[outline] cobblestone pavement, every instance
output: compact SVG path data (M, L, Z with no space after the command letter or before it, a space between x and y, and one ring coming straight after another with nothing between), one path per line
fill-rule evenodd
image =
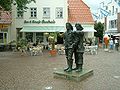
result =
M120 90L120 52L115 51L111 52L106 52L102 49L99 49L98 54L96 55L92 55L84 54L84 68L94 69L94 75L89 77L86 79L80 82L71 81L58 78L54 78L54 76L53 72L55 68L63 68L66 66L66 62L65 55L58 55L54 57L52 57L45 51L43 55L37 56L28 56L30 55L21 56L20 53L14 52L0 52L1 56L0 57L0 90Z

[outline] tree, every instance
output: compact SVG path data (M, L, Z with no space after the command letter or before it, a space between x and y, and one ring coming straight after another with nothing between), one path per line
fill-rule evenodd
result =
M35 0L0 0L0 6L6 11L10 11L11 10L11 6L12 4L17 5L17 9L22 12L23 12L27 9L26 5L32 2L32 1L35 2Z
M95 37L99 37L99 40L102 41L103 37L104 28L104 24L103 24L100 22L94 24L94 28L97 32L94 33Z

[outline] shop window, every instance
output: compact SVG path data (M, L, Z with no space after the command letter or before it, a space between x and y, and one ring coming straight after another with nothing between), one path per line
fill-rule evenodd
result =
M43 8L43 18L50 18L50 8Z
M61 7L57 7L56 10L56 18L63 18L63 8Z
M30 8L31 18L36 18L37 16L37 8Z
M36 32L36 42L40 42L39 43L43 42L43 33L38 32L37 34Z
M0 43L7 43L7 33L0 33Z
M27 33L25 33L25 38L26 38L28 42L33 42L33 33L31 32Z
M0 33L0 43L3 43L3 33Z

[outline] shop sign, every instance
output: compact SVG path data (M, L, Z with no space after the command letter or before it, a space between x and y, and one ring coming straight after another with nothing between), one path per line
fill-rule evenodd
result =
M53 20L24 20L25 25L26 24L31 24L29 23L34 24L32 23L37 24L41 24L39 23L46 24L50 23L48 24L53 23L54 25L55 21Z
M8 28L9 25L5 24L0 24L0 29L7 28Z

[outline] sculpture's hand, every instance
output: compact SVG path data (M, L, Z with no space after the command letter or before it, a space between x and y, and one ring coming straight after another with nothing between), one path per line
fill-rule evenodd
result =
M71 46L73 49L75 47L75 43L74 42Z

